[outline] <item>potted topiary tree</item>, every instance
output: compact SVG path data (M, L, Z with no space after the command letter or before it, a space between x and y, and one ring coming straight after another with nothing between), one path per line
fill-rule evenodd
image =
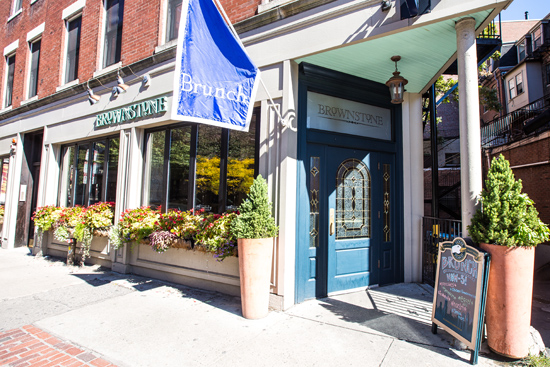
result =
M272 206L268 196L268 189L266 181L259 175L254 181L251 187L247 198L239 208L241 214L231 222L231 231L238 240L238 248L240 283L242 311L244 317L248 319L257 319L265 317L268 313L270 282L274 239L278 234L278 229L272 214Z
M534 266L534 247L550 238L550 231L547 225L542 223L532 201L522 190L521 180L516 181L508 161L501 155L492 160L485 187L481 195L482 208L476 212L468 229L471 238L485 250L491 254L491 262L486 305L486 321L488 344L490 348L497 353L511 358L522 358L528 355Z

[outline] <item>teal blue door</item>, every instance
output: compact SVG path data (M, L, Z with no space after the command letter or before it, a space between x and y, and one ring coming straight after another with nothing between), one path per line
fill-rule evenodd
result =
M321 297L334 293L360 288L375 284L388 284L396 281L396 251L394 237L394 220L395 216L393 194L394 159L393 155L356 149L339 148L324 145L308 144L308 177L307 182L310 213L308 220L308 247L305 264L300 270L305 273L304 298Z
M336 148L330 148L328 152L328 173L330 177L327 185L329 234L328 232L327 294L368 286L375 275L376 270L373 266L372 260L375 256L374 243L377 239L373 231L374 219L372 215L378 208L377 202L373 198L373 181L377 180L377 173L372 170L374 154L359 150Z

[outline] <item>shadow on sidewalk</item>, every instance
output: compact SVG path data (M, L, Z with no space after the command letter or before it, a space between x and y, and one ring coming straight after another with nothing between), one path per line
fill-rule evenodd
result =
M359 330L372 330L377 334L381 334L422 347L460 361L469 362L470 351L458 354L453 346L453 337L442 329L438 329L438 334L431 334L431 317L432 307L431 300L433 292L417 284L407 284L403 283L394 285L365 290L362 294L333 296L319 300L320 306L327 310L341 322L353 324L355 329L360 325Z

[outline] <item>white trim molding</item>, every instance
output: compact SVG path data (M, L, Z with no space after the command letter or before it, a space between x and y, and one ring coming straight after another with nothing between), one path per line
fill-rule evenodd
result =
M85 6L86 2L86 0L79 0L64 9L62 13L62 20L66 20L71 17L82 11Z
M45 23L43 23L41 24L32 30L27 33L27 39L26 37L27 42L31 42L34 41L42 35L45 29Z
M16 40L4 48L4 56L7 56L11 54L18 48L19 44L19 40Z

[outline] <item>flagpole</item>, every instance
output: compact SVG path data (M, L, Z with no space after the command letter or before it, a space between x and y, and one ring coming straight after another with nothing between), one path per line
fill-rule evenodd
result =
M232 23L226 13L224 9L219 0L214 0L216 5L221 12L224 19L230 28L235 37L244 49L245 47L241 40ZM287 127L287 125L279 110L273 100L260 74L259 78L262 85L267 95L272 107L275 111L284 127Z

